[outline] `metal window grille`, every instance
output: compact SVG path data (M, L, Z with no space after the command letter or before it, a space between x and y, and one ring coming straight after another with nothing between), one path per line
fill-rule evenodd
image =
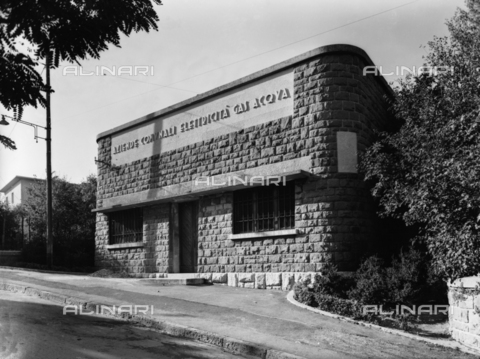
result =
M253 232L287 229L295 228L295 188L293 182L288 182L286 186L276 186L276 185L257 187L234 192L234 224L233 229L235 234Z
M109 234L110 244L118 244L123 243L138 242L143 240L143 208L136 208L127 210L115 212L109 214Z

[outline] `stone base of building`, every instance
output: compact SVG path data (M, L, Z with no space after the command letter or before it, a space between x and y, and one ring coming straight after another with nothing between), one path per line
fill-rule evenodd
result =
M449 291L448 296L450 308L449 313L450 332L453 339L468 347L478 350L480 350L480 292L479 288L480 282L480 277L467 277L459 279L449 285Z
M132 274L132 277L140 278L161 279L165 278L172 279L201 278L205 279L205 282L212 284L221 284L233 287L237 287L257 289L267 289L282 290L286 291L291 290L296 282L308 279L314 280L315 272L268 272L246 273L240 273L140 273Z

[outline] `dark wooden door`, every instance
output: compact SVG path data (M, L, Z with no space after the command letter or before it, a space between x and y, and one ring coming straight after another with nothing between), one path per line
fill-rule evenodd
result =
M197 259L198 247L197 243L198 233L198 202L193 202L179 203L179 226L180 248L180 273L195 273L197 268Z

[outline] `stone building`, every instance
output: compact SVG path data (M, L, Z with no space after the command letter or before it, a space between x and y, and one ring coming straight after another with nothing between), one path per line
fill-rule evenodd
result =
M123 269L138 276L172 277L172 273L192 273L214 281L247 287L274 288L286 287L294 278L319 270L327 260L333 260L341 270L354 270L360 257L377 239L375 211L369 191L357 170L358 157L372 142L375 129L382 129L389 118L385 96L392 96L392 91L383 77L364 73L364 67L374 65L364 50L348 45L331 45L319 48L167 108L135 120L98 135L98 176L96 262L97 267Z

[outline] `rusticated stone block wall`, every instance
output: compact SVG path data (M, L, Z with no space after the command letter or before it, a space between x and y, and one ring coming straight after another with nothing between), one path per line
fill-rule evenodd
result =
M292 115L262 124L126 164L116 170L99 166L97 207L101 208L103 199L189 181L201 176L212 176L308 156L312 159L310 169L314 176L307 179L296 180L296 192L295 223L298 234L294 236L266 238L257 240L229 240L228 235L232 233L232 193L201 198L199 207L198 272L317 272L327 259L333 259L341 270L353 270L361 255L376 238L375 217L372 200L360 173L338 173L336 131L356 132L360 154L372 143L374 129L381 129L388 119L387 105L383 98L385 90L373 75L363 76L362 70L367 64L361 56L351 53L329 53L294 67L294 107ZM168 241L161 245L144 247L135 251L142 255L142 262L127 267L139 272L168 271L172 264L168 262ZM98 214L97 259L100 266L113 261L124 260L126 252L105 250L106 238L104 231L106 216ZM99 159L109 164L112 142L109 137L99 139ZM156 257L153 264L151 249Z
M480 352L480 277L469 277L458 279L454 283L449 285L449 291L448 296L450 308L449 309L449 317L450 331L452 338L463 344Z
M96 255L95 260L96 266L103 268L109 268L120 271L122 270L132 274L143 273L166 273L172 264L169 254L170 249L169 242L169 204L158 205L145 207L143 213L143 247L119 249L105 249L108 244L108 216L103 214L97 214L96 235Z

